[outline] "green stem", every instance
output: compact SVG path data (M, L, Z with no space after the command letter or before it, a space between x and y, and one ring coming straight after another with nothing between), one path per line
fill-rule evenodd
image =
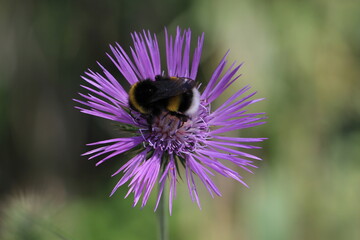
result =
M163 191L159 204L157 211L158 216L159 230L159 239L162 240L168 240L168 216L165 209L166 201L164 191Z

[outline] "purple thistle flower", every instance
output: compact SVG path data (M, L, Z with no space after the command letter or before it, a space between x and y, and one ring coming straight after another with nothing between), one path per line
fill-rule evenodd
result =
M141 207L145 206L155 184L159 183L159 191L155 211L159 203L167 178L169 182L169 209L171 214L173 200L176 196L177 181L180 176L179 166L183 164L190 196L200 207L200 203L194 175L198 176L201 181L212 196L221 194L210 177L216 172L226 177L232 178L247 186L238 172L224 165L221 161L228 161L251 173L250 167L257 168L253 164L253 160L260 160L260 158L238 149L248 149L261 148L248 144L262 141L266 138L245 138L224 136L225 133L240 129L247 128L263 124L264 113L247 113L246 107L263 99L249 100L257 92L247 93L250 87L246 86L239 90L227 100L217 110L211 110L211 103L216 99L235 81L241 76L236 74L241 65L232 64L229 68L225 68L227 52L213 73L200 98L200 105L196 115L184 122L175 116L164 113L156 117L150 124L144 116L129 108L128 94L113 75L100 64L103 74L88 70L83 78L90 86L81 86L90 93L80 95L86 101L74 100L86 107L76 107L84 113L112 120L120 124L123 130L129 131L128 137L111 139L89 144L99 147L84 154L89 155L89 159L102 156L96 165L120 154L130 151L134 151L134 157L129 160L117 171L113 175L123 172L123 176L112 191L111 196L121 186L128 182L129 189L126 198L130 193L134 193L134 207L141 199ZM149 32L131 34L134 44L131 50L131 58L119 44L110 47L113 55L106 54L113 62L130 85L145 79L154 79L156 75L164 73L168 76L184 77L192 79L196 79L204 38L204 33L197 40L197 46L190 61L190 53L191 33L190 29L183 31L177 28L176 36L169 35L165 28L166 56L166 70L161 66L160 51L156 35Z

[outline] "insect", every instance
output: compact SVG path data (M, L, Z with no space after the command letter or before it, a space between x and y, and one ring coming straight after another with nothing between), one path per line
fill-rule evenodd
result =
M190 118L197 112L200 102L200 94L198 90L195 86L195 81L189 78L181 77L170 77L159 75L155 76L155 80L147 79L140 81L131 86L129 93L129 104L132 109L144 115L149 123L152 123L154 117L158 116L164 111L179 118L182 122L186 122Z

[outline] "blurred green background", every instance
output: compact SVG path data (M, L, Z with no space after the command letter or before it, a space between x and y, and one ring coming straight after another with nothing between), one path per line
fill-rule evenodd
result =
M266 100L251 107L251 111L267 111L268 124L239 132L244 137L270 137L263 145L264 149L255 152L266 160L256 163L260 168L255 170L255 175L245 174L250 190L222 176L214 178L224 196L213 199L201 188L202 211L192 203L184 183L179 184L178 194L170 221L170 238L175 240L186 239L246 239L275 239L360 239L360 37L360 2L327 0L303 1L268 0L248 1L225 0L115 1L23 1L1 0L0 6L0 239L47 239L89 240L112 239L157 239L156 215L153 211L155 195L144 209L131 207L132 198L122 199L128 189L122 188L111 198L107 198L118 179L109 177L121 164L121 160L116 158L95 169L94 163L79 155L87 150L86 143L109 138L116 135L112 122L81 114L73 106L73 99L83 83L80 76L88 68L100 71L95 61L101 61L111 72L115 70L105 54L109 49L108 45L118 42L127 49L131 41L129 32L149 29L158 34L162 41L164 25L174 34L176 26L191 27L194 37L205 31L205 43L199 76L204 79L208 78L224 53L230 48L229 60L243 62L242 76L234 89L249 84Z

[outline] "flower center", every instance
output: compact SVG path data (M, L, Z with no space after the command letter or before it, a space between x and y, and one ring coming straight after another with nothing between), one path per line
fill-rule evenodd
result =
M170 155L174 153L181 156L183 152L184 153L193 152L196 148L201 147L203 142L207 136L208 129L205 123L199 116L191 118L184 122L176 116L171 115L167 111L158 116L154 118L151 128L152 130L147 133L144 137L145 137L147 144L155 149L159 149L163 151L167 151Z

